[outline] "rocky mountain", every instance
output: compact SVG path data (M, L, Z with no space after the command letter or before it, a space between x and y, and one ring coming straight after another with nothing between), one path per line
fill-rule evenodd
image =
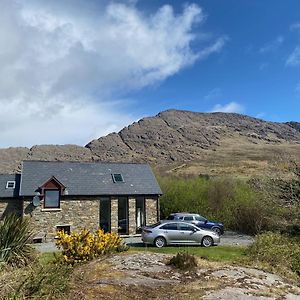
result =
M86 147L90 149L94 156L102 160L124 160L128 161L133 160L146 160L161 163L176 161L188 161L198 159L202 154L204 150L216 150L222 145L222 141L229 138L238 141L242 139L251 145L261 143L276 145L286 143L300 144L300 131L294 126L288 124L269 122L239 114L227 113L199 113L187 111L170 110L159 113L157 116L145 118L123 129L118 133L113 133L90 142Z
M26 148L16 148L0 149L0 173L14 172L20 170L20 161L25 160L63 160L88 161L92 160L126 162L148 162L158 168L177 169L179 165L187 173L211 173L213 168L227 168L239 162L240 166L251 165L272 160L275 155L298 155L300 151L300 123L296 122L282 123L269 122L239 114L229 113L202 113L174 110L167 110L155 116L144 118L124 128L118 133L113 133L90 142L84 147L73 145L49 145L35 146L30 149Z

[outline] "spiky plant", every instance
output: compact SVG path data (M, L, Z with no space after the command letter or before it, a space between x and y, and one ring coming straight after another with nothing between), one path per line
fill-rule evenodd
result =
M11 214L4 217L0 222L0 262L3 262L13 266L20 266L25 265L32 259L34 255L34 251L32 247L28 244L32 234L28 218L21 218L13 214Z

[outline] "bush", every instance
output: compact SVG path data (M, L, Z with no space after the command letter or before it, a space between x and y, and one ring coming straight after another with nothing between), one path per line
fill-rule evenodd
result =
M160 177L159 181L163 191L160 204L162 218L167 217L170 213L177 212L187 212L198 213L209 219L224 222L225 228L250 234L255 234L261 232L262 230L279 229L281 217L280 218L281 208L274 200L268 198L263 192L254 190L247 182L229 177L212 178L212 179L200 177L195 178Z
M13 266L21 266L25 265L34 258L34 252L32 247L28 244L32 234L30 227L29 219L21 218L12 214L5 217L0 222L0 262L3 262Z
M113 233L104 233L104 230L98 229L94 234L85 229L80 232L72 232L70 235L62 231L58 232L58 239L56 243L58 248L62 249L63 258L66 263L75 264L73 263L87 261L100 256L106 254L119 251L124 251L126 248L122 239L117 234Z
M280 268L286 267L284 268L291 270L296 273L300 276L300 241L287 235L277 233L267 232L257 236L254 243L248 247L247 252L252 259L258 261L267 263L273 267L278 268L276 267L280 266Z
M171 258L167 265L171 265L182 270L191 270L197 267L197 262L195 256L187 253L185 252L181 252L183 253L177 253L177 255Z

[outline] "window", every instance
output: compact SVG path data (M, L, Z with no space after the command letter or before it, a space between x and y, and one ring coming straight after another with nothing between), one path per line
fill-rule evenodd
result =
M115 183L120 182L124 182L124 180L122 174L112 174L113 180Z
M126 197L119 197L118 200L118 233L121 234L128 234L128 216L129 218L128 211L128 198Z
M204 217L200 216L195 216L195 218L198 222L199 221L205 222L206 220Z
M195 228L194 227L187 224L179 224L179 230L184 231L193 231Z
M109 197L101 197L100 200L100 228L104 230L104 232L109 232L111 229L111 202Z
M137 197L136 200L136 232L139 233L141 232L141 229L144 225L145 227L145 214L146 216L145 209L145 198L143 197Z
M60 208L60 191L58 190L45 190L44 204L44 208Z
M187 216L183 218L185 219L183 220L188 221L193 221L194 220L193 216Z
M177 230L177 223L170 223L172 224L167 224L161 227L161 229L166 230Z
M6 185L6 189L15 189L16 182L14 181L7 181Z
M57 231L63 231L65 233L70 234L71 230L70 229L70 225L57 225L56 228Z

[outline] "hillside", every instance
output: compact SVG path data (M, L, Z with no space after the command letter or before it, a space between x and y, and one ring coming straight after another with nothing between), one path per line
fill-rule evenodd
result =
M35 146L30 149L26 148L18 148L0 149L0 173L19 171L20 162L25 159L40 160L65 160L88 161L93 160L126 162L130 161L139 162L148 162L161 171L170 171L185 174L249 173L263 171L267 165L271 165L277 161L278 157L289 156L300 160L300 123L296 122L281 123L269 122L239 114L229 113L202 113L174 110L167 110L153 117L146 117L124 128L118 133L113 133L90 142L84 147L72 145L49 145Z

